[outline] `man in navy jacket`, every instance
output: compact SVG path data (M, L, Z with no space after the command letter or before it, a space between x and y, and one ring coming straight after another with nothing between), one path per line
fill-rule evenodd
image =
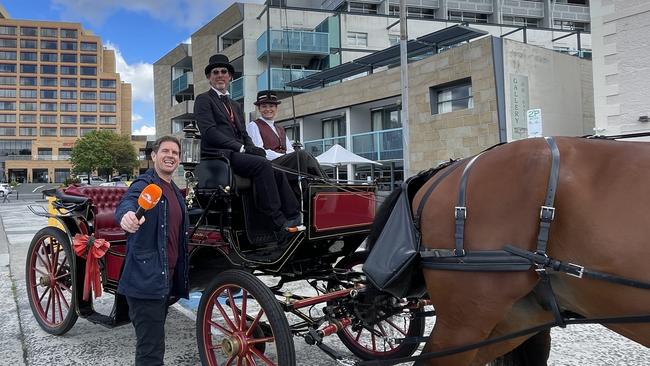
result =
M186 239L188 223L184 198L172 179L173 174L179 164L180 156L180 143L174 136L163 136L155 142L151 156L154 163L154 167L138 177L131 185L116 210L115 219L128 234L124 266L118 287L118 293L125 295L129 306L129 316L135 329L137 339L135 361L136 366L163 365L165 347L164 328L168 307L179 298L188 298L189 292L187 243ZM135 214L138 208L137 200L143 189L152 183L162 187L163 195L157 205L148 211L138 220Z

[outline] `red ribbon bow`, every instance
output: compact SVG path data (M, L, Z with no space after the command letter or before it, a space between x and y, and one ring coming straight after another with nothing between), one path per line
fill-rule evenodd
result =
M73 239L74 250L77 255L86 259L85 274L83 293L83 300L86 301L90 298L91 287L95 295L95 298L100 297L102 293L101 282L99 267L99 259L105 255L110 246L109 242L104 239L96 239L92 236L76 234Z

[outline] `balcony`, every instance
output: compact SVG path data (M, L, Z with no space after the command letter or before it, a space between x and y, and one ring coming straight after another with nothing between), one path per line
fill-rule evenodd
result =
M229 90L230 95L233 100L238 100L243 98L244 96L244 82L243 84L244 78L242 77L239 78L234 80L230 83Z
M324 32L288 30L270 30L262 34L257 40L257 58L260 59L266 55L267 51L267 32L270 32L270 50L271 54L278 53L293 53L313 55L329 55L329 34Z
M187 72L172 81L172 95L174 96L180 94L193 94L193 72Z
M286 87L286 83L320 72L320 70L289 69L284 68L271 68L271 87L267 88L268 76L268 69L257 77L257 90L259 91L263 90L288 91L304 91L305 89Z
M356 154L371 160L377 161L396 160L403 159L403 143L402 128L391 129L352 135L352 151Z
M315 157L323 153L336 144L338 144L345 148L346 144L346 136L340 136L338 137L329 138L307 141L304 143L305 147L304 149Z

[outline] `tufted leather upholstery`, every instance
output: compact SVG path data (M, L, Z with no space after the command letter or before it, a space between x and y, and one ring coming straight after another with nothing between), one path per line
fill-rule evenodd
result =
M204 190L216 189L220 187L224 187L229 186L233 187L235 192L251 189L252 184L251 179L232 174L232 178L228 160L224 158L210 158L206 159L202 159L196 169L198 180L197 189Z
M117 222L115 222L114 215L116 208L122 197L128 189L127 187L114 187L82 186L78 187L74 186L66 189L65 194L89 197L92 201L92 209L94 216L95 237L105 239L110 242L126 240L126 235Z

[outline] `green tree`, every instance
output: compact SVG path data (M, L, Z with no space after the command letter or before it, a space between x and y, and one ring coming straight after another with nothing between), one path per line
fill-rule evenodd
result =
M138 166L137 153L132 145L128 136L119 135L111 131L102 130L98 131L92 131L76 141L71 153L70 161L72 166L72 172L75 174L87 173L89 176L96 171L104 175L111 175L115 171L121 172L126 171L131 172L134 168Z

